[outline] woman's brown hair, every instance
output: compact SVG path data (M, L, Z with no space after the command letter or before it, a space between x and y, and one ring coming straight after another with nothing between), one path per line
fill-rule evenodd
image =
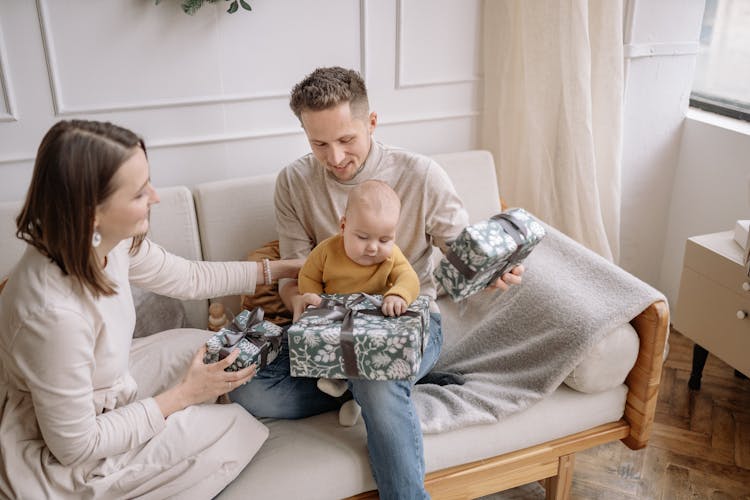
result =
M64 273L76 279L95 296L116 294L115 286L106 276L92 246L95 211L116 189L113 179L120 166L140 148L145 152L143 140L131 131L107 122L75 120L57 122L46 134L38 149L31 181L24 205L16 221L16 236L32 245L58 265ZM130 252L135 253L141 245L145 234L133 239Z

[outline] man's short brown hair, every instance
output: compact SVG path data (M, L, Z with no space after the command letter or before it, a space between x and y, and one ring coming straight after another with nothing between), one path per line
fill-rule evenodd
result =
M290 106L297 118L301 120L301 113L307 110L318 111L332 108L346 102L350 103L352 113L358 115L362 114L366 115L369 111L369 104L365 82L357 71L340 67L318 68L308 75L292 89L290 100Z

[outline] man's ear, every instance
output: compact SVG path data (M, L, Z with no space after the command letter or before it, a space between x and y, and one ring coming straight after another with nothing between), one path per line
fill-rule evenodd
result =
M369 114L368 119L368 124L367 122L369 134L373 133L377 125L377 112L373 111Z
M346 219L343 215L340 219L340 228L341 234L343 234L345 227L346 223Z

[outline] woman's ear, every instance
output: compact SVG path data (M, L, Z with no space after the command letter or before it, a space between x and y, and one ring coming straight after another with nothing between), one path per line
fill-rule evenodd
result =
M346 220L345 216L342 216L340 219L340 229L342 236L345 228Z

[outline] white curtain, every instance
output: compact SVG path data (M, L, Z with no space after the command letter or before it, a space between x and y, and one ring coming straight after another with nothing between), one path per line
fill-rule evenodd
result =
M619 260L623 77L623 0L484 0L484 111L482 121L482 147L492 151L497 166L501 195L508 206L521 206L614 263Z

